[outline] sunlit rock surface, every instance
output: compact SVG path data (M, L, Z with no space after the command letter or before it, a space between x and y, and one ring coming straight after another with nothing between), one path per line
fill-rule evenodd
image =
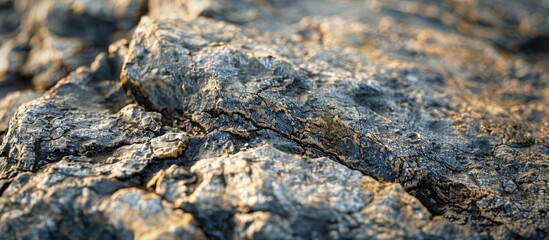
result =
M0 2L0 153L0 238L187 239L369 239L473 239L548 238L549 117L549 1L312 1L269 0L149 1L4 1Z

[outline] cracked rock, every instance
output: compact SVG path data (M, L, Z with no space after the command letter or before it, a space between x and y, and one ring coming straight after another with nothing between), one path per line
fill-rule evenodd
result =
M19 91L8 94L4 98L0 99L0 144L2 140L4 135L8 129L9 121L19 106L34 99L39 97L40 95L39 93L31 92L24 92Z
M85 85L85 82L93 81L91 71L85 69L74 73L43 97L28 103L18 109L11 122L12 127L7 132L1 147L1 154L7 156L8 164L3 164L4 167L27 171L69 155L92 155L125 145L144 142L153 137L159 135L162 126L160 114L147 112L139 106L129 105L116 113L111 113L101 105L101 96ZM82 98L88 101L82 102Z
M510 2L497 0L461 1L438 1L218 0L115 0L51 0L29 1L0 0L0 227L0 239L444 239L548 239L549 123L549 68L547 38L549 2L532 0Z
M536 193L545 190L547 180L543 177L523 185L535 191L509 192L510 186L501 186L500 181L509 182L518 177L517 172L510 172L490 162L503 163L493 151L505 144L511 147L503 151L517 167L543 175L547 170L545 160L547 155L539 148L521 148L535 144L529 131L545 127L533 122L533 128L511 127L513 120L496 124L497 132L484 127L477 133L461 133L455 126L460 124L457 119L468 105L457 106L452 102L459 96L453 90L445 90L445 76L456 74L450 66L447 71L426 68L420 64L388 67L381 65L386 61L373 61L350 49L334 47L319 48L274 35L267 35L223 23L201 18L189 22L175 19L159 20L143 18L131 42L127 60L122 71L122 80L141 104L172 118L187 122L204 131L222 130L246 138L260 130L267 129L295 142L303 148L310 148L314 154L331 157L352 169L358 170L379 180L399 182L433 211L457 222L464 222L482 232L502 236L508 234L539 236L544 232L544 196ZM508 211L501 226L501 205L486 208L477 205L482 202L490 203L502 199L509 199ZM487 114L480 120L483 127L493 121L504 121L505 117ZM521 211L528 206L540 209L529 212ZM511 204L512 199L522 199L521 204ZM393 58L407 58L396 51ZM520 159L528 159L529 165L522 165Z
M188 170L172 166L154 179L156 187L155 192L173 201L183 209L193 212L200 217L203 228L212 236L242 239L273 238L300 238L307 239L328 236L332 238L411 238L446 237L451 235L461 238L473 237L469 230L449 223L439 218L434 218L421 204L418 200L409 195L397 184L382 184L327 158L310 158L285 153L268 145L246 150L233 155L199 160Z

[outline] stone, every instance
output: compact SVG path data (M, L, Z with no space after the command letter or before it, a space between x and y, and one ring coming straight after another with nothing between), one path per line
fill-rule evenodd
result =
M504 117L491 117L490 113L485 113L481 124L495 124L501 132L485 129L470 135L459 132L457 116L472 105L457 106L452 103L459 95L452 90L444 88L446 75L455 73L451 67L444 73L435 68L426 70L423 64L386 67L381 67L385 61L372 61L359 53L340 48L319 48L302 44L276 35L271 36L202 18L188 22L175 19L161 20L143 18L131 42L127 60L122 71L122 81L141 104L172 118L181 119L205 131L222 130L247 138L259 130L268 129L304 147L313 149L316 154L334 158L346 166L383 181L396 181L424 202L431 210L450 219L466 219L471 226L479 226L478 230L485 233L503 234L523 232L526 227L531 236L539 235L543 225L530 225L545 219L540 211L521 214L510 213L507 217L519 216L524 222L508 221L505 231L495 223L489 224L492 214L501 214L499 208L491 208L478 218L476 202L520 198L525 205L543 207L544 196L533 193L543 191L546 179L542 178L525 185L538 189L533 192L511 193L498 182L514 180L517 176L492 163L502 161L492 150L504 143L512 147L501 150L514 157L511 164L519 164L525 156L531 164L523 166L541 175L548 170L544 161L546 153L535 148L525 149L520 147L535 144L530 132L539 127L512 130L513 120L503 123ZM518 213L523 206L509 205L509 211ZM391 58L407 58L396 50ZM473 71L475 67L464 61L464 66ZM480 109L471 111L485 112Z
M49 162L56 161L67 155L91 155L127 144L142 143L153 137L158 135L161 129L161 118L160 114L147 113L140 107L133 105L129 105L116 114L112 114L99 104L102 100L100 95L94 94L92 90L84 85L74 84L78 82L92 81L92 75L89 70L81 69L82 70L71 75L42 98L30 102L19 108L11 122L12 127L7 132L0 151L3 155L8 156L8 165L17 169L27 171ZM81 102L81 98L86 98L87 102Z
M0 29L8 31L11 37L1 41L0 56L0 66L0 81L7 79L11 76L21 76L31 79L32 87L38 90L43 91L52 87L61 79L81 66L88 66L98 54L105 50L112 41L126 37L127 33L133 28L146 8L146 1L142 0L104 1L68 0L57 1L55 0L21 1L6 0L1 9L11 9L11 14L2 14L0 21Z
M18 104L19 98L35 98L19 108L13 117L1 148L0 169L0 203L0 238L19 236L34 238L90 238L95 239L128 238L151 239L164 238L203 239L204 235L191 214L176 209L157 195L139 190L140 178L145 178L147 171L157 172L156 165L174 164L186 148L189 141L188 134L163 126L161 114L147 111L133 103L113 113L103 87L109 89L115 87L117 81L97 80L98 76L105 76L98 66L93 70L83 67L71 74L42 96L30 92L28 96L18 91L4 99L6 109L3 113L7 119L13 105ZM139 209L148 209L148 213ZM35 225L31 230L29 224Z
M400 185L392 183L382 184L367 176L363 175L327 158L310 158L285 153L268 145L248 149L233 155L199 160L188 170L172 166L156 178L155 192L174 202L186 211L194 212L202 218L202 227L213 236L224 238L250 239L263 238L317 238L329 235L334 238L367 238L371 237L394 238L424 238L430 236L445 238L451 235L460 238L474 237L468 229L456 226L439 218L434 219L418 200L407 194Z
M0 239L26 238L35 239L330 239L396 238L479 239L547 238L549 133L547 33L549 5L546 1L528 0L509 3L498 0L460 1L375 1L278 0L260 1L236 0L181 1L135 0L114 1L54 0L26 1L0 0L0 209Z
M109 220L113 226L118 227L117 236L121 238L150 239L203 239L204 235L198 227L196 222L191 214L172 209L169 204L164 201L158 196L152 193L148 193L138 189L124 189L116 192L108 199L103 200L99 206L98 210L109 214Z
M6 95L4 98L0 99L0 145L2 141L3 136L8 129L9 121L14 114L18 107L24 103L28 102L40 96L40 94L35 92L16 91Z

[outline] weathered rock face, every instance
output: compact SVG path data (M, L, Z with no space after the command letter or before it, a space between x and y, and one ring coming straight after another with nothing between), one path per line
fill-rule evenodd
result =
M546 152L529 133L502 125L501 134L476 132L461 133L452 126L464 107L452 103L453 91L441 91L446 79L434 70L383 66L349 50L312 47L276 36L269 38L228 25L203 19L187 22L176 20L156 21L145 17L136 31L121 78L139 102L189 126L207 132L223 130L246 138L258 131L268 129L294 142L304 149L304 154L329 156L350 168L358 170L379 180L399 182L434 211L451 219L478 226L479 230L501 233L510 232L535 234L542 230L534 223L546 221L544 210L546 199L537 193L546 189ZM539 176L535 182L522 182L525 173ZM508 219L507 225L495 224L496 218ZM520 208L542 209L525 213ZM502 214L501 207L507 208L507 214ZM508 169L507 164L512 165L516 170ZM512 199L520 199L520 203L513 203ZM427 89L428 83L436 86ZM496 203L508 202L507 206Z
M39 93L31 92L23 92L17 91L7 95L1 100L0 105L0 144L2 140L5 133L8 129L8 125L9 121L16 111L21 104L28 102L34 99L39 97L40 95Z
M149 12L129 34L132 27L144 12L145 1L37 1L0 1L0 22L1 64L0 69L0 179L0 238L189 239L334 239L347 238L412 239L548 238L549 126L549 65L544 41L548 3L531 1L501 5L500 1L340 1L252 1L222 0L200 1L149 1ZM67 67L60 72L58 63Z
M154 191L185 210L192 212L203 221L203 228L213 236L225 238L232 237L240 239L274 238L278 239L297 238L320 238L325 235L334 238L410 237L416 238L441 237L452 235L463 238L472 236L469 231L432 216L417 200L406 193L401 186L393 183L382 184L327 158L312 158L285 153L270 146L266 145L245 150L233 155L199 160L188 171L180 167L173 166L154 177L148 186L154 186ZM178 183L173 179L189 179Z

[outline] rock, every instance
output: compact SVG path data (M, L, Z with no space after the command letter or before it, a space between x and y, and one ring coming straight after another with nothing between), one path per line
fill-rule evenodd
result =
M112 41L125 37L144 12L146 1L142 0L133 0L115 1L105 0L93 2L81 0L67 0L11 1L7 0L4 7L12 9L11 15L1 15L0 24L10 24L1 30L10 30L11 38L7 38L0 50L0 62L5 63L0 65L0 81L14 75L32 79L32 86L37 90L44 91L55 85L55 83L80 66L87 66L93 61L96 55L105 50Z
M15 31L21 20L21 14L15 10L15 5L14 1L8 0L2 0L0 3L0 44L3 45L6 40L10 38L14 31Z
M233 155L200 160L193 165L188 172L184 169L173 166L159 174L149 186L155 185L155 192L174 202L185 210L200 216L202 226L212 236L223 238L249 239L264 238L318 238L328 235L332 238L367 238L371 237L394 238L423 238L436 236L443 238L454 236L461 238L474 237L468 229L458 227L438 218L434 219L418 200L407 194L400 185L392 183L382 184L327 158L310 158L285 153L265 144L259 147L246 150Z
M503 48L513 51L525 51L531 53L535 53L539 51L546 51L549 49L538 42L546 40L549 20L541 16L548 12L549 8L546 3L540 5L534 0L526 1L521 4L503 2L497 0L460 2L462 1L450 1L446 3L438 5L434 5L425 0L411 2L387 1L380 2L380 11L395 11L405 13L402 18L408 21L420 18L425 19L434 26L439 25L456 30L463 34L472 36L491 41Z
M75 238L109 239L114 238L169 238L200 239L203 234L190 214L174 209L171 205L152 193L146 193L135 188L139 183L134 180L120 181L105 175L109 170L107 166L86 157L82 158L68 158L50 165L43 171L35 174L23 173L16 177L4 191L2 197L2 211L0 227L2 238L10 238L16 234L28 237L38 237L47 239L60 237ZM124 166L115 164L110 166L120 171ZM26 227L31 224L35 227L31 230Z
M185 150L189 141L188 134L161 125L162 115L146 111L141 107L131 103L117 112L111 112L103 88L113 88L117 81L97 80L101 72L82 67L60 82L41 97L30 95L25 97L38 97L19 108L12 120L10 128L1 147L0 170L1 209L0 220L0 238L10 238L14 236L49 239L58 237L103 239L118 238L171 238L200 239L203 235L192 215L173 208L159 196L138 190L141 179L149 171L157 172L156 165L175 164L176 160ZM19 100L17 92L6 99L6 106L15 105L9 99ZM134 207L148 209L148 213ZM33 230L27 227L32 224Z
M181 1L173 0L164 1L152 0L149 3L150 15L156 16L162 18L184 18L188 20L194 19L200 16L205 16L235 23L243 23L251 21L257 16L259 8L262 4L256 1L244 0L185 0Z
M79 239L251 239L398 238L482 239L547 238L549 133L548 106L549 66L546 43L547 1L502 2L498 0L464 1L412 1L238 0L180 1L136 0L114 1L56 0L26 1L0 0L0 138L0 238Z
M106 199L99 205L98 210L108 215L110 223L117 227L117 237L122 238L153 239L203 239L204 235L197 225L192 215L181 211L172 209L169 204L164 201L158 196L152 193L148 193L138 189L124 189L116 192L108 199Z
M9 166L25 171L32 170L41 165L58 160L67 155L90 155L98 153L127 144L142 143L159 134L161 129L161 118L159 114L148 113L138 106L130 105L115 114L111 114L108 109L101 106L101 96L93 93L95 92L84 84L93 79L90 70L80 69L61 83L42 98L26 104L18 109L11 123L12 127L8 131L1 147L1 154L8 157ZM82 102L82 98L86 98L87 102Z
M16 91L18 92L13 92L5 96L4 98L0 99L0 143L2 142L3 136L8 129L9 121L14 114L18 107L22 104L30 101L40 96L40 94L35 92L24 92Z
M516 148L503 150L514 159L511 164L516 166L525 160L531 163L521 167L543 175L547 170L544 163L545 153L534 148L526 149L517 147L534 144L530 134L531 128L512 130L513 120L487 114L481 124L497 121L500 133L484 128L477 133L465 134L452 126L458 125L457 117L471 105L457 106L452 103L460 95L452 90L445 90L444 85L449 85L443 76L455 73L451 67L441 73L437 68L424 70L424 65L381 67L380 62L372 61L349 49L310 47L277 35L271 36L204 19L187 22L175 19L158 21L150 18L143 18L134 36L122 74L122 80L141 104L172 118L190 122L193 126L207 132L222 130L247 138L259 130L268 129L322 156L332 157L346 166L383 181L397 181L422 201L434 212L456 221L464 221L484 233L496 234L525 234L524 228L532 237L541 234L543 224L535 226L526 223L545 221L540 211L518 214L526 206L545 208L544 197L531 192L510 193L498 183L503 179L511 182L518 176L492 163L501 163L501 157L492 151L505 142ZM482 217L475 217L478 210L476 202L519 198L524 205L509 205L508 221L502 229L493 216L501 214L499 207L483 210ZM523 186L544 192L546 179L539 178ZM392 57L407 59L400 53L395 51ZM472 111L485 112L480 109Z

